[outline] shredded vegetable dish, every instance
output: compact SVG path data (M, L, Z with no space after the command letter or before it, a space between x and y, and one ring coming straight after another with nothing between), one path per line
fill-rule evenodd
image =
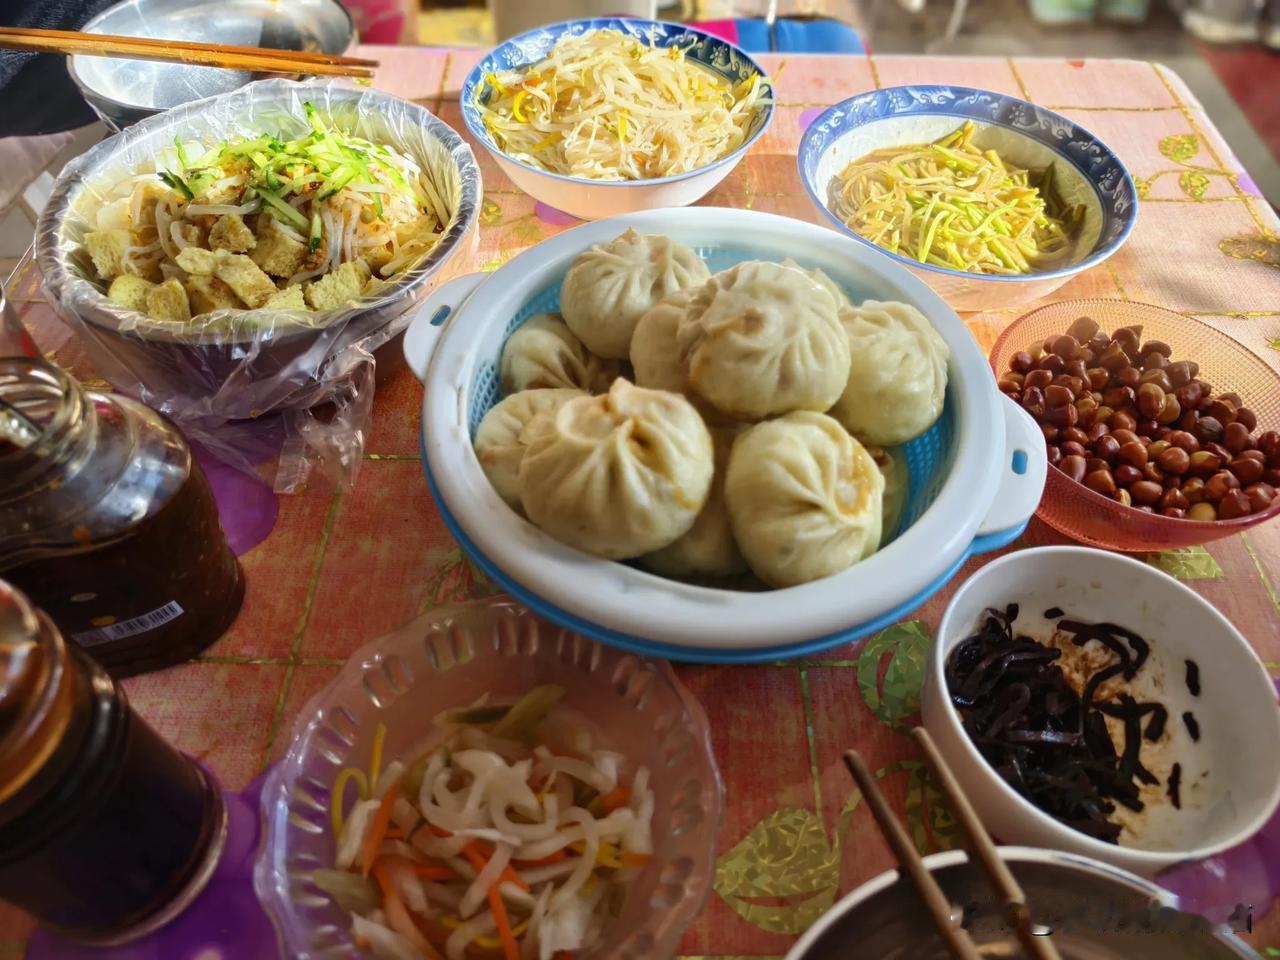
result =
M344 769L332 787L331 810L337 846L335 869L315 870L312 880L351 915L355 941L375 957L405 960L500 957L504 960L569 960L598 943L606 918L621 911L627 885L651 859L653 798L647 768L630 770L623 755L593 746L586 731L558 706L562 688L536 687L514 703L480 703L436 717L434 740L413 757L381 767L384 730L378 727L370 770ZM359 796L353 806L343 800L353 783Z
M159 172L132 177L117 187L115 196L97 212L96 229L85 236L85 248L100 278L111 282L108 295L115 303L162 320L183 321L213 310L259 308L316 311L332 310L371 291L383 280L420 261L438 242L452 215L440 191L414 160L387 146L357 137L327 125L307 103L310 133L290 141L272 135L227 140L207 150L176 139L172 156L161 158Z
M748 138L757 109L767 101L767 90L759 73L737 84L689 59L681 48L653 46L612 28L562 37L544 60L525 68L487 75L486 82L476 90L476 106L497 147L513 159L554 173L600 180L643 180L681 174L717 161L736 150Z
M889 251L928 264L979 274L1024 274L1038 272L1064 264L1085 216L1084 205L1064 206L1054 183L1054 166L1034 172L1005 163L996 151L974 145L975 126L970 122L934 143L879 149L849 164L829 185L829 209L854 232Z

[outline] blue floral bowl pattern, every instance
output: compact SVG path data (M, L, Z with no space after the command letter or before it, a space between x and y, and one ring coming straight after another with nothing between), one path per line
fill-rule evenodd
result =
M727 175L768 127L774 112L772 88L762 67L733 44L682 24L631 18L588 18L547 25L512 38L497 47L469 72L460 96L463 120L474 139L482 145L520 188L556 208L581 217L596 219L649 208L682 205L696 201ZM487 75L528 66L544 58L560 38L599 29L615 29L661 48L680 47L688 58L737 83L760 75L766 96L754 116L746 139L735 151L708 165L681 174L638 181L602 181L553 173L510 158L500 149L482 121L476 101L485 102L492 94Z
M841 102L821 113L804 132L797 158L799 175L813 203L842 231L862 243L874 245L847 228L826 206L830 179L849 161L881 147L927 141L971 119L1000 140L999 152L1006 157L1006 143L1013 151L1012 162L1029 165L1061 160L1068 168L1058 167L1059 179L1075 183L1077 200L1086 204L1086 239L1071 263L1046 272L1014 276L969 274L882 251L910 268L946 296L957 310L1017 306L1046 294L1074 276L1102 262L1126 241L1136 222L1138 206L1134 182L1117 156L1097 137L1061 115L1010 96L966 87L924 85L895 87L864 93Z

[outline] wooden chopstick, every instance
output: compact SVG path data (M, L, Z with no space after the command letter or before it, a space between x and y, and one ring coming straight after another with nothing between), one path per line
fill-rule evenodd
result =
M953 960L980 960L980 955L967 932L954 921L952 906L930 873L904 828L890 808L874 776L856 750L849 750L844 755L844 760L865 799L881 831L903 870L916 888Z
M60 53L70 55L101 56L179 63L258 72L363 77L372 77L377 61L321 53L179 41L66 31L0 27L0 48L43 53Z
M993 842L928 732L922 727L916 726L911 733L920 747L967 839L969 851L977 860L1005 910L1007 920L1013 926L1024 949L1035 960L1062 960L1050 936L1034 934L1025 894L998 852Z

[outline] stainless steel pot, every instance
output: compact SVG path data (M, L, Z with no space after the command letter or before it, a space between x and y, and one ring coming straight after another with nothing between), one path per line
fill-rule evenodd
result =
M339 54L345 53L356 43L356 32L349 13L334 0L127 0L100 13L82 27L85 32ZM118 130L180 104L228 92L265 75L243 71L125 59L75 56L68 58L67 69L86 100L111 128Z
M1055 944L1065 960L1238 960L1258 955L1229 931L1194 915L1178 912L1174 895L1137 876L1084 857L1042 849L1003 847L1000 852L1026 893L1035 921L1051 928ZM834 905L787 954L786 960L936 960L946 960L948 955L910 881L890 870L862 885ZM983 956L1023 957L1015 938L1003 926L999 909L985 876L960 850L925 857L926 865L958 911L963 911L969 931Z

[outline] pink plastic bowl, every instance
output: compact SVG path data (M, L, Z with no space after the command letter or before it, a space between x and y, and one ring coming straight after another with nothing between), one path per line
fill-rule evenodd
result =
M1280 375L1262 359L1229 336L1201 321L1152 305L1116 300L1095 299L1056 302L1026 314L1005 329L993 347L991 365L998 379L1008 369L1011 355L1065 331L1077 317L1090 316L1109 334L1121 326L1143 325L1142 340L1153 339L1169 343L1173 359L1193 360L1200 364L1199 378L1212 385L1214 393L1235 392L1259 418L1254 436L1269 429L1280 429ZM1245 530L1280 514L1280 497L1265 511L1230 520L1194 521L1145 513L1092 491L1051 466L1037 515L1047 524L1072 539L1096 547L1133 552L1166 550L1204 544Z
M602 944L580 958L636 960L674 955L683 931L700 911L710 891L724 794L713 756L706 714L675 678L669 666L607 648L541 620L506 598L437 609L361 649L345 664L337 678L302 709L287 756L271 773L261 795L266 838L255 868L255 890L280 934L284 955L296 960L367 960L352 939L350 917L308 878L314 869L333 866L335 842L330 828L329 795L335 778L345 766L368 767L376 724L386 725L384 764L422 743L437 712L473 703L481 694L512 698L539 684L558 684L567 690L564 702L585 718L603 743L652 771L654 857L629 890L622 913L606 926Z

